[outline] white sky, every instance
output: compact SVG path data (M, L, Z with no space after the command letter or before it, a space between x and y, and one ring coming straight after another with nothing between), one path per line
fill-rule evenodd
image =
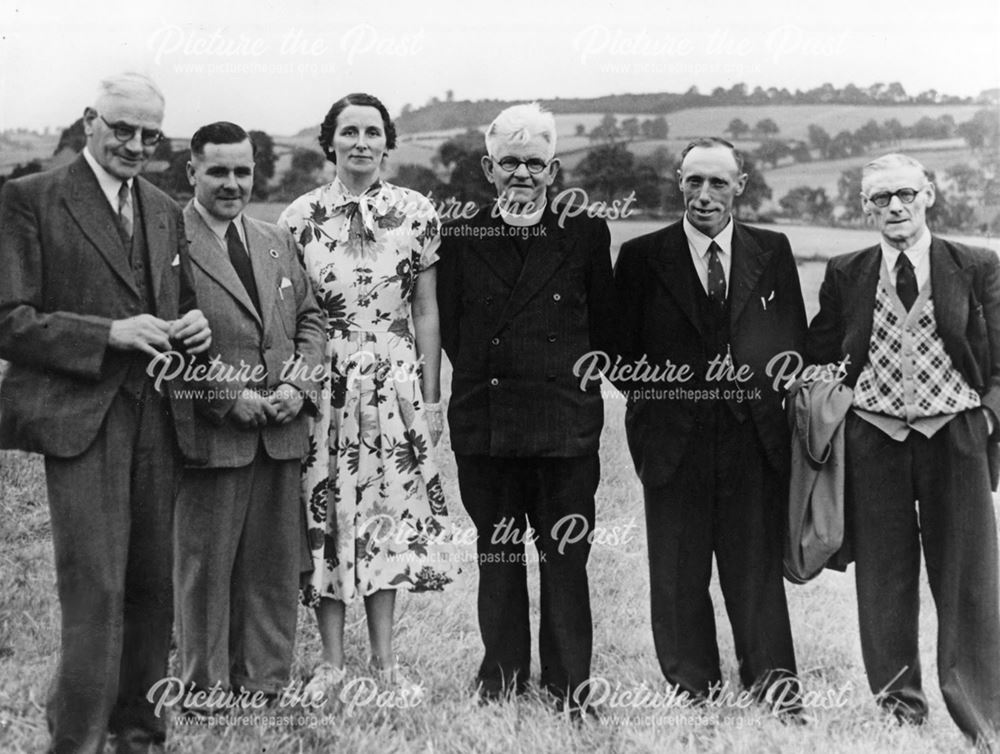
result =
M350 91L367 91L380 97L395 115L405 102L418 106L452 88L456 99L582 97L625 92L684 91L694 84L704 93L742 81L752 90L755 85L808 89L827 82L837 85L900 81L910 95L931 88L948 94L971 95L1000 85L1000 4L994 0L952 0L945 2L831 0L822 4L803 0L680 2L595 2L588 0L503 0L492 4L435 0L367 0L246 0L236 3L189 0L88 3L77 0L0 0L0 128L66 126L82 113L102 76L122 70L140 70L155 78L168 100L164 128L170 135L185 136L204 123L224 119L283 136L320 122L332 101Z

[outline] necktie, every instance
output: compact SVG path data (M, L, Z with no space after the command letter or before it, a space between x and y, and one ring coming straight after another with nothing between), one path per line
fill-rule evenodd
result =
M131 193L127 182L123 181L120 186L118 193L118 217L124 235L130 240L133 235L133 210L131 198Z
M240 238L234 223L230 222L226 232L227 249L230 260L239 278L258 312L260 312L260 303L249 256Z
M713 240L708 248L708 282L707 291L710 301L721 308L725 308L726 298L726 277L719 256L721 249L717 243Z
M896 285L897 293L906 310L909 311L918 295L918 288L914 268L912 263L907 256L905 252L901 252L898 257L896 265Z

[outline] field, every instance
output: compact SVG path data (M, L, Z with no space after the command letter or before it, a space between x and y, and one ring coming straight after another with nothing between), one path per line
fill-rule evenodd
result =
M786 586L800 671L808 695L808 721L803 726L786 726L762 709L708 709L698 713L605 704L602 722L576 726L552 713L537 693L520 702L478 707L470 684L481 653L475 614L476 569L471 545L457 546L463 570L443 595L401 595L397 609L397 646L401 659L429 690L429 699L412 709L381 708L359 696L332 700L320 710L279 709L273 715L301 714L299 721L277 721L271 728L247 723L209 729L171 725L169 751L193 754L236 752L455 752L789 752L904 752L918 754L970 750L948 716L938 689L934 654L936 625L928 588L922 588L921 653L932 716L923 728L900 727L884 718L874 706L863 672L858 641L852 575L827 572L806 586ZM40 458L16 452L0 454L0 752L20 754L42 750L48 737L42 708L58 652L58 613L45 491ZM625 448L622 400L608 399L602 447L602 480L598 495L598 537L589 567L594 618L594 674L619 693L663 688L651 640L641 491ZM805 261L799 268L807 302L812 313L825 257L872 243L871 232L781 226ZM434 454L446 479L445 492L456 527L465 532L472 525L461 506L447 434ZM348 646L350 675L362 677L368 645L363 612L356 604L349 611ZM313 616L302 609L294 679L308 675L320 652ZM717 584L712 584L725 678L735 688L739 683L728 625ZM613 223L614 245L657 227L655 223ZM537 634L537 563L529 564L529 574ZM280 206L256 205L254 214L275 215Z

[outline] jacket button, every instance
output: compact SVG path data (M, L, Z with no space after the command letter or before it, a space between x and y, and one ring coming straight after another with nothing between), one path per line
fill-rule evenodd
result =
M558 337L554 334L549 334L547 337L548 342L552 343L556 341Z
M492 337L491 343L493 346L497 346L500 344L500 340L498 337L494 337L493 339Z
M484 302L488 305L492 304L493 300L493 296L487 296L484 298Z
M553 301L558 302L561 300L561 294L557 293L554 293L552 297Z
M497 378L492 378L490 381L490 385L495 387L499 385L499 379Z

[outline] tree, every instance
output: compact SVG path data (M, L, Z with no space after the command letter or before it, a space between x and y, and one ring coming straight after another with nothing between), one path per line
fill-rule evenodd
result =
M971 149L975 151L988 149L995 152L1000 142L1000 110L993 108L978 110L969 121L964 122L957 127L956 133L964 139Z
M621 131L627 141L633 141L640 135L640 127L638 119L634 116L623 120L621 123Z
M268 186L270 179L274 177L276 159L273 138L264 131L252 130L248 132L255 148L255 166L254 171L253 194L257 199L265 199L268 195Z
M865 150L865 146L857 139L854 133L846 130L841 130L831 141L827 149L826 155L827 159L842 159L863 154Z
M888 140L886 132L874 119L870 119L865 124L855 131L855 137L859 143L869 146L875 144L881 144Z
M730 134L733 140L737 140L750 131L750 126L741 119L737 117L732 119L724 132Z
M755 132L765 137L768 137L779 133L779 127L773 119L769 118L764 118L758 122L754 128Z
M772 191L757 168L752 158L744 157L744 172L749 176L742 195L736 199L737 214L744 218L753 218L765 200L772 198Z
M280 198L289 201L317 187L321 181L318 174L322 171L325 165L325 157L317 150L302 148L295 148L292 153L290 168L283 175L279 191Z
M650 121L649 132L649 137L652 139L663 140L667 139L669 131L668 124L665 117L661 115L654 118Z
M780 160L789 155L791 151L787 144L783 141L772 139L767 139L761 143L754 153L757 159L764 165L769 164L773 167L777 167Z
M611 201L618 198L623 198L632 188L633 180L634 156L624 144L612 143L599 146L589 151L573 172L581 187L587 191L591 201Z
M392 183L411 189L427 196L432 194L436 197L441 197L447 193L446 186L438 178L434 171L423 165L405 163L398 166L392 179Z
M864 217L861 205L861 168L857 167L842 172L838 182L838 197L837 202L842 208L841 220L849 222L860 222Z
M811 123L808 127L808 138L809 142L819 153L821 157L825 158L831 141L829 133L822 127Z
M891 118L883 122L883 132L885 136L890 143L899 143L906 134L906 129L897 118Z
M823 188L815 188L804 186L798 186L787 193L779 202L784 213L788 218L805 220L810 223L829 223L832 218L833 207Z
M481 165L482 159L487 153L482 132L475 129L469 129L441 144L436 155L432 159L432 163L440 167L448 176L446 187L441 189L460 202L472 202L478 204L489 204L496 196L495 190L484 178Z
M804 141L798 141L791 147L791 151L790 153L795 162L809 162L812 160L812 156L808 146Z
M82 151L86 143L86 136L83 123L83 117L76 120L67 128L62 131L59 141L55 150L56 155L65 148L77 153Z
M575 134L578 138L586 135L586 129L583 123L577 123L575 127Z
M600 141L613 142L621 135L619 129L616 116L612 113L606 113L599 124L592 129L589 136L592 141Z

